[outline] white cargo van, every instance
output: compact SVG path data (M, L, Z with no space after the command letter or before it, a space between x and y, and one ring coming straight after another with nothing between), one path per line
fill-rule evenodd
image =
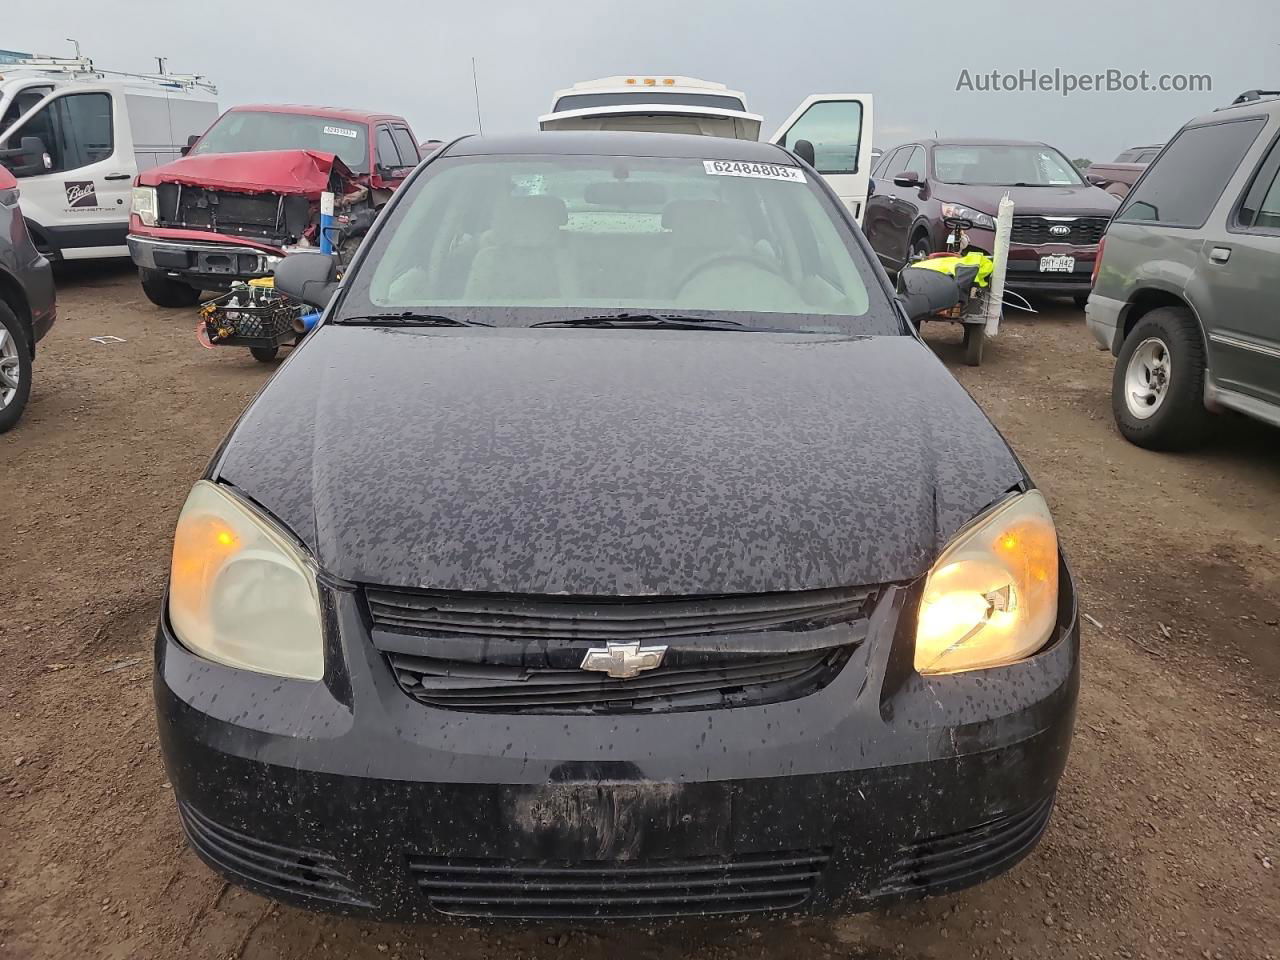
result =
M616 76L575 84L554 94L551 111L538 119L541 130L624 130L695 134L753 140L759 140L763 118L748 111L744 95L721 84L682 76ZM825 178L860 223L867 197L872 155L872 96L867 94L820 94L807 97L769 140L795 150L803 140L809 144L797 151L808 159L811 147L813 165Z
M126 74L96 69L89 58L62 59L34 57L0 65L0 159L19 179L23 211L35 243L51 260L128 256L126 243L132 182L138 171L177 159L190 139L202 133L219 115L216 87L199 76L168 74Z

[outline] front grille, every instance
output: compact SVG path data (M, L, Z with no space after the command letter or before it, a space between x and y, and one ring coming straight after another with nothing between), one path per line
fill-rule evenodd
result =
M390 663L402 688L421 703L439 707L480 712L564 713L587 712L651 712L756 705L797 698L820 689L841 669L851 653L848 648L777 656L723 656L708 664L660 667L631 679L613 679L581 670L533 669L461 663L390 653Z
M675 637L767 629L784 625L794 629L831 622L860 613L870 593L867 589L845 588L763 594L641 599L584 599L538 596L511 596L368 588L366 593L374 625L413 632L492 639L531 639L605 641L656 641Z
M1033 245L1055 244L1096 245L1101 238L1109 221L1104 217L1082 217L1071 219L1049 219L1037 216L1014 216L1010 238L1013 243ZM1067 227L1069 231L1066 235L1056 235L1050 231L1055 227Z
M354 906L370 906L358 897L350 880L338 867L333 856L312 850L296 849L265 841L217 823L188 804L180 803L179 808L182 825L192 847L206 860L221 870L247 883L288 895L299 895L328 902Z
M965 885L1013 864L1033 848L1048 824L1054 801L1053 795L1024 810L996 818L980 825L956 833L932 837L902 847L898 858L890 867L877 894L884 895L919 892Z
M470 860L409 856L410 873L435 910L455 916L513 919L648 918L795 910L809 900L829 858L826 851L748 855L719 859L634 861L585 861L573 862Z
M309 202L306 197L264 193L212 190L176 184L163 184L157 190L158 222L161 226L212 231L286 243L297 242L309 221Z
M875 593L864 589L836 589L759 595L632 599L521 597L437 593L371 588L366 590L375 645L384 652L401 689L422 703L437 707L481 712L520 713L664 712L756 705L794 699L820 690L840 672L864 636ZM617 642L667 647L660 666L624 680L581 669L586 651Z

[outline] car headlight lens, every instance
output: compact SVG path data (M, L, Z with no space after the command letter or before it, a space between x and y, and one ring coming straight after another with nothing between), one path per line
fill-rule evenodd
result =
M961 531L935 563L928 576L920 606L915 649L915 667L921 673L936 674L992 667L1014 663L1043 647L1056 625L1058 602L1058 545L1054 524L1042 495L1034 490L1005 501Z
M179 516L173 549L169 599L169 618L178 639L193 652L219 663L269 674L309 680L321 680L324 668L323 641L318 593L313 569L307 557L276 526L220 486L202 480L193 487Z
M157 223L157 195L155 187L143 186L136 186L132 188L131 203L131 212L139 216L143 224L154 227Z
M956 218L970 221L975 228L994 230L996 225L994 218L990 215L960 204L944 203L941 206L943 216Z

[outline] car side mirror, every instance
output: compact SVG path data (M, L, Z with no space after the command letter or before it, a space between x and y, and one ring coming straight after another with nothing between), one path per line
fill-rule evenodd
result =
M795 154L811 166L816 166L816 156L815 149L811 141L805 139L801 139L796 141L793 149Z
M15 177L23 177L42 174L52 169L53 163L42 140L38 137L25 136L20 139L18 147L0 151L0 161L4 161Z
M913 171L906 171L894 176L893 181L896 186L907 188L919 187L923 186L919 174Z
M954 277L929 268L908 266L899 271L897 285L898 297L911 320L922 319L934 313L957 305L960 300L960 289Z
M1105 187L1109 181L1105 177L1098 175L1086 175L1086 180L1094 186Z
M289 297L322 310L328 305L338 287L338 261L333 255L315 252L291 253L276 265L274 273L275 289Z
M186 144L180 148L180 154L183 156L187 156L200 138L199 135L193 134L188 137Z

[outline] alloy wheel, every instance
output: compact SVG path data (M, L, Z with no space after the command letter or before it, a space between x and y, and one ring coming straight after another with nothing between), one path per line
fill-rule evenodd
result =
M1128 362L1124 380L1125 402L1128 410L1135 418L1148 419L1160 409L1168 393L1171 370L1171 360L1168 348L1164 341L1156 337L1150 337L1141 342L1133 352Z
M19 351L21 348L16 339L4 326L0 325L0 409L7 407L14 399L17 394L20 383L21 372Z

